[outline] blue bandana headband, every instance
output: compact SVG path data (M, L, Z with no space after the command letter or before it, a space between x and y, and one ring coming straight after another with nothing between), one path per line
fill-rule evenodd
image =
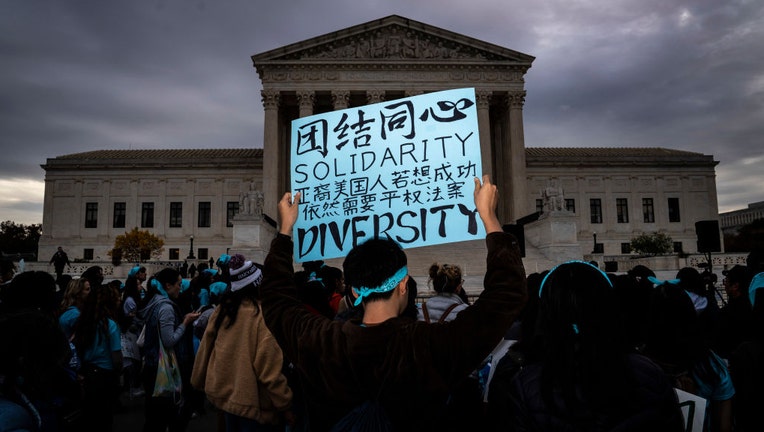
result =
M755 303L756 291L761 288L764 288L764 272L760 272L754 276L749 286L749 297L752 307Z
M129 271L128 276L129 277L135 277L139 272L141 268L140 266L135 266Z
M359 295L355 301L354 306L361 304L363 298L373 293L382 293L391 291L401 282L408 273L407 266L403 266L394 274L386 280L379 286L374 288L362 287L354 288Z
M222 254L219 258L217 262L218 266L223 265L223 266L228 265L231 259L231 256L226 254Z
M543 279L540 286L539 291L539 297L540 299L546 282L550 275L552 275L559 267L563 265L577 263L584 264L592 268L597 270L605 279L608 283L611 288L613 288L613 284L607 274L597 267L588 262L579 260L572 260L560 264L552 268Z
M152 287L153 287L163 296L167 298L169 298L169 296L162 286L161 282L160 282L156 279L152 279L151 282Z

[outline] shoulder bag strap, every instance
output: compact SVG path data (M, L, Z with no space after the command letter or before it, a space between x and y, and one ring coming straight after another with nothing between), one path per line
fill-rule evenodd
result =
M425 322L427 323L431 323L428 310L426 306L426 302L422 304L422 310Z
M450 313L458 304L456 303L452 304L451 304L443 313L438 321L438 323L443 323L446 319Z

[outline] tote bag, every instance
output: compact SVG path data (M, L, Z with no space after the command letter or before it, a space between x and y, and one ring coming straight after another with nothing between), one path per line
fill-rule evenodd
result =
M182 385L181 376L176 356L174 349L167 350L161 340L161 336L158 335L159 354L158 365L154 388L152 395L154 397L172 397L174 401L179 402Z

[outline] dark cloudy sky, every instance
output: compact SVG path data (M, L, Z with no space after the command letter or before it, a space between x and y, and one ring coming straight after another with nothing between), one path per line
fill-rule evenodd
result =
M540 1L498 0L278 0L130 0L2 0L0 12L0 220L41 223L44 172L40 167L48 157L99 149L202 148L262 147L261 84L250 59L251 55L389 15L396 14L535 56L536 60L526 76L525 132L527 146L666 147L713 155L719 162L716 172L720 212L746 207L747 203L764 200L764 28L764 2L757 0L556 0Z

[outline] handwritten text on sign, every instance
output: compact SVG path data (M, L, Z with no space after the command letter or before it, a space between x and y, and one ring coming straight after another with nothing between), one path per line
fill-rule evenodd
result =
M406 248L478 239L485 235L474 206L474 177L482 175L480 147L474 88L438 92L301 118L292 122L291 139L291 185L293 193L301 192L300 216L295 226L295 261L300 262L345 256L352 247L369 238L388 236Z

